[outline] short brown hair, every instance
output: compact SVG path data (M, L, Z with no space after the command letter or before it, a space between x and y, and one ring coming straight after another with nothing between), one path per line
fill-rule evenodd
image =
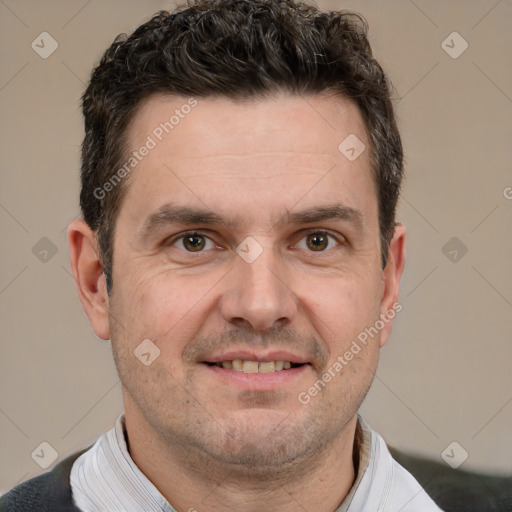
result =
M122 164L126 153L127 128L141 102L156 93L209 97L222 96L234 99L261 97L280 91L299 95L332 91L355 101L364 120L371 146L372 168L378 191L379 221L383 268L386 264L388 247L394 230L395 214L403 172L403 151L391 101L391 85L380 65L373 57L367 34L367 22L362 16L345 11L323 12L314 7L288 0L198 0L173 12L160 11L128 36L121 33L107 50L93 73L82 99L85 133L82 149L82 159L80 203L84 219L97 236L103 265L110 290L115 222L126 187L124 181L99 197L96 191L111 179Z

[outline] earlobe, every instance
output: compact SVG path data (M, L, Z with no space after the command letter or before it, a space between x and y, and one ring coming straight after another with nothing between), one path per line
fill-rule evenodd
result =
M383 347L389 338L395 316L402 308L399 302L399 295L400 281L405 265L405 250L406 230L404 224L396 223L393 236L389 245L387 262L384 271L382 296L381 301L380 313L385 325L380 334L380 346Z
M98 246L95 234L83 220L74 220L68 228L68 242L70 250L70 257L71 265L80 300L94 331L99 338L105 340L109 339L108 304L108 296L103 267L99 258Z

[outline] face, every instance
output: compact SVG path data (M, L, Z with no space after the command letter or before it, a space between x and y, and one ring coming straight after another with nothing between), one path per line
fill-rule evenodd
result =
M132 150L152 146L132 169L116 224L113 266L113 288L109 303L108 331L123 389L127 421L165 445L178 447L213 461L245 467L280 467L318 451L343 434L359 407L371 383L377 365L379 348L389 333L389 325L365 343L350 361L343 357L360 335L392 307L396 290L389 291L381 264L376 186L370 173L368 148L353 160L338 148L351 133L370 148L358 108L348 100L323 96L300 97L283 95L275 99L241 103L225 99L198 99L192 108L188 98L154 96L141 105L128 131ZM168 134L161 126L177 109L180 114ZM134 353L145 339L145 353L146 365Z

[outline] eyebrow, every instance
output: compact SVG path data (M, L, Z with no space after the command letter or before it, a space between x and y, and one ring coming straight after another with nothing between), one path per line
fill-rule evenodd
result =
M185 226L198 225L217 225L232 228L238 225L243 225L242 216L237 216L233 219L228 219L209 209L178 205L168 202L146 218L139 232L139 238L145 238L160 228L170 225L181 225ZM353 224L355 228L361 230L364 225L364 216L362 211L337 203L329 205L318 206L296 212L287 211L284 216L272 227L287 225L311 224L326 221L341 221Z
M286 221L290 224L303 224L314 223L331 220L335 220L347 222L354 224L358 229L362 229L364 222L364 216L362 212L353 208L339 204L332 204L334 205L319 206L293 213L287 212Z

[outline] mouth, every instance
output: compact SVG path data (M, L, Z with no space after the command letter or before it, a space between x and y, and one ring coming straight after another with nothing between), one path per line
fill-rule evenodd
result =
M256 353L252 351L241 350L226 352L221 354L206 356L199 366L205 369L211 377L229 385L232 390L233 386L239 389L254 391L270 391L282 389L286 386L299 385L297 379L308 378L309 373L308 369L313 369L313 365L304 357L285 351L276 351L261 353Z
M252 360L235 359L231 360L225 360L221 362L205 361L204 364L228 370L232 370L249 374L257 374L255 373L266 374L290 370L293 368L297 368L302 366L309 365L309 363L298 363L286 360L278 360L260 361Z

